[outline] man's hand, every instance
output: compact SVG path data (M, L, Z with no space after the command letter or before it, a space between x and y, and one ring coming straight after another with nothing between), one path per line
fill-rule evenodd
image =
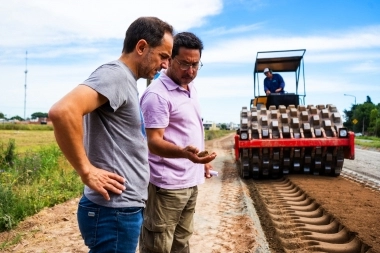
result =
M209 171L213 169L211 164L207 163L206 165L205 163L204 169L205 173L205 177L207 178L211 178L213 176L209 173L211 172Z
M267 90L266 93L266 95L270 95L271 94L270 90Z
M125 180L124 178L114 173L109 172L105 170L94 167L92 167L87 174L81 176L82 182L92 189L100 193L106 200L111 200L108 191L117 194L121 194L124 189L125 191L125 185L124 187Z
M199 153L199 149L193 146L188 146L183 149L183 150L186 154L186 158L190 160L195 163L205 164L210 162L215 159L216 155L216 153L214 152L203 157L199 157L197 154Z

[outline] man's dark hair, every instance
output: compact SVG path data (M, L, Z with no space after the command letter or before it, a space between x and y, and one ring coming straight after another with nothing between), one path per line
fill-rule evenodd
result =
M189 32L182 32L175 35L174 38L172 53L172 56L173 60L175 56L179 54L179 51L180 47L184 47L190 49L198 49L201 56L203 48L203 44L201 40L194 34Z
M129 53L133 51L138 41L142 39L146 40L149 46L154 48L161 45L164 34L167 32L173 35L173 27L169 24L163 21L156 17L140 17L133 22L129 27L126 32L122 53Z

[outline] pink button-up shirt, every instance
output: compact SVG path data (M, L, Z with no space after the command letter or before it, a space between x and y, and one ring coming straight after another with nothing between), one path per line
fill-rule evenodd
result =
M162 71L160 76L151 83L142 95L140 102L146 128L165 128L164 139L169 142L173 143L182 148L191 145L198 147L201 151L204 150L204 133L198 98L193 82L188 85L189 91L176 84ZM204 164L196 164L187 159L181 158L166 158L149 153L150 175L150 182L159 187L167 189L179 189L191 187L200 184L204 182Z

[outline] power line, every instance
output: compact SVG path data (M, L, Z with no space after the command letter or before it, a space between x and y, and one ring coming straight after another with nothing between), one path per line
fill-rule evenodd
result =
M25 87L24 102L24 120L26 120L26 97L27 81L27 72L28 74L27 65L27 52L26 50L25 65L25 82L24 89Z

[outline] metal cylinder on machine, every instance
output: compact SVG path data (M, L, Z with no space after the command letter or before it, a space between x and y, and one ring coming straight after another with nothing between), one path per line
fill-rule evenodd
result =
M296 106L290 105L287 107L281 105L277 108L271 105L268 109L264 107L257 108L253 105L249 110L245 107L242 108L240 122L240 141L258 140L257 145L242 148L239 150L240 158L240 174L244 177L251 177L255 178L266 177L277 177L286 174L293 173L339 175L343 166L344 156L344 151L342 147L331 145L307 145L308 140L335 138L342 138L346 130L343 126L340 115L336 107L332 105L319 105L315 106L311 105L306 106L300 105ZM294 143L300 143L300 146L292 145L288 147L284 145L275 146L276 140L288 140Z

